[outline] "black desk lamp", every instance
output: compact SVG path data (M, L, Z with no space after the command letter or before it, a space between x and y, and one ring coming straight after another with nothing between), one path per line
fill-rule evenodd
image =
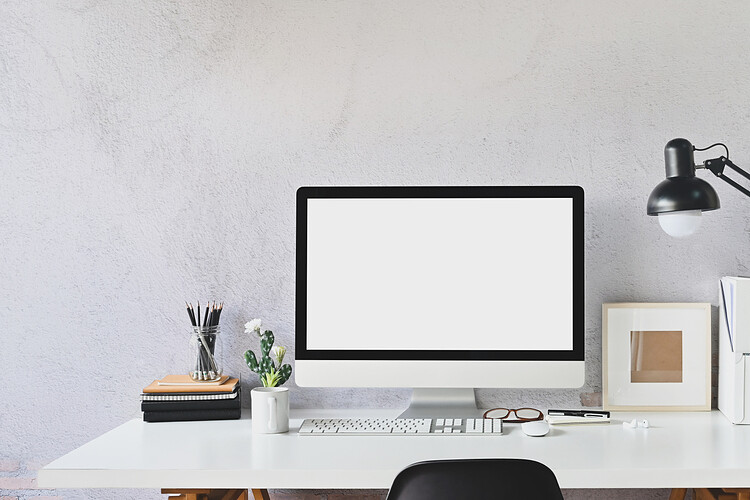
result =
M665 148L666 179L657 185L650 194L647 205L647 214L657 216L663 230L673 237L683 237L694 233L700 225L702 212L721 208L718 195L711 185L695 176L695 170L703 168L709 170L716 176L750 197L750 191L724 175L724 168L727 166L750 181L750 174L730 162L728 149L723 143L717 143L702 149L696 148L686 139L678 138L668 142ZM705 161L700 165L695 164L694 151L704 151L716 146L723 146L727 155Z

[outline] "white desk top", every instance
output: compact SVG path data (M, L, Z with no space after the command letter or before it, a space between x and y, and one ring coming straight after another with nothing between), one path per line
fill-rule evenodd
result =
M668 413L613 413L612 424L577 426L553 426L548 436L536 438L526 436L517 424L507 424L502 437L467 436L321 437L296 435L302 418L323 417L396 417L398 410L293 410L289 433L274 435L253 435L248 413L241 420L204 422L148 423L133 419L47 465L39 472L38 485L44 488L251 488L286 489L387 489L398 472L410 463L428 459L510 457L530 458L543 462L554 471L562 488L750 487L750 426L733 426L720 412ZM633 418L647 418L650 424L648 429L625 429L620 422Z

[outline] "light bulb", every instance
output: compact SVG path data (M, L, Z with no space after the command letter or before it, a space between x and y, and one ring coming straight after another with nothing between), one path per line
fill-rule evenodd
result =
M685 210L658 214L658 220L663 230L669 235L673 237L680 238L688 236L692 234L697 230L701 223L701 210Z

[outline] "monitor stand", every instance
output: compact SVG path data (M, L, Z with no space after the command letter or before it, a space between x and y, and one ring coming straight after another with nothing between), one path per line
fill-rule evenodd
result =
M410 406L397 418L438 418L442 417L457 418L478 418L482 417L482 411L477 408L474 389L470 388L453 388L449 389L435 388L414 388L412 392Z

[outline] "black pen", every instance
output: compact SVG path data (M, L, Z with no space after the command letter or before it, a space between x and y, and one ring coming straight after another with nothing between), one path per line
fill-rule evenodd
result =
M567 416L582 417L601 418L605 418L610 417L610 411L584 410L572 410L548 409L548 415L555 416Z

